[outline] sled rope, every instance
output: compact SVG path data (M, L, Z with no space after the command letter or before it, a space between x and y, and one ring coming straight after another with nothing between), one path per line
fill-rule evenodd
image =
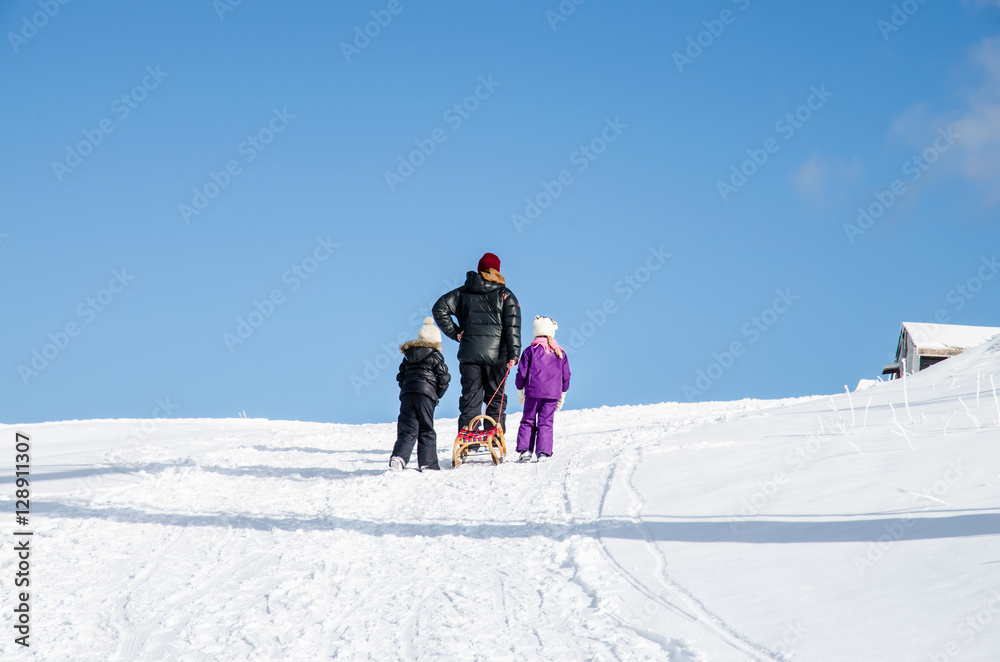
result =
M501 392L506 390L504 389L511 367L509 364L504 376L486 406L486 411L488 411L491 403L498 393L501 393L500 412L503 412L503 402L504 394ZM499 419L496 424L499 426Z

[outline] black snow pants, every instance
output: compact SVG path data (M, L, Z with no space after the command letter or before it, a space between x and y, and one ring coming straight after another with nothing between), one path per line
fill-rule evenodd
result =
M484 365L468 363L460 363L460 370L462 393L460 400L460 413L457 425L461 431L473 418L482 413L482 406L489 401L503 379L503 387L496 394L485 413L498 422L502 430L506 433L505 414L508 398L505 393L507 366L503 364L497 365Z
M418 446L417 451L418 465L421 470L426 469L436 470L440 468L437 455L436 440L436 433L434 429L434 414L436 403L429 396L419 393L406 393L401 396L399 417L397 423L397 438L392 454L403 459L404 463L408 463L411 456L414 445Z

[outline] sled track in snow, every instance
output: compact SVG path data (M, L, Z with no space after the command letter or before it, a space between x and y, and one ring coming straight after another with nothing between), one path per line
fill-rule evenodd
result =
M644 449L672 433L711 422L708 416L675 424L651 424L593 435L587 428L569 426L554 457L545 463L517 464L514 450L499 467L480 459L454 471L386 473L377 432L349 437L293 430L227 448L208 437L205 447L175 457L161 451L133 462L113 457L112 467L128 466L127 480L105 470L88 481L84 507L69 506L65 516L90 518L94 526L88 544L126 524L136 541L146 535L147 562L123 564L133 576L122 579L103 602L105 629L112 634L107 660L175 659L185 647L208 646L228 659L292 656L306 650L340 658L420 659L436 650L467 650L477 660L557 659L691 662L778 658L735 630L666 573L666 561L641 516L643 505L632 484ZM297 539L328 556L316 556L291 547L275 553L275 539ZM602 537L602 527L613 527L620 532ZM622 526L637 531L619 538Z
M596 518L598 522L605 519L605 509L612 491L616 489L616 476L626 492L629 500L628 517L643 534L642 543L656 562L656 578L662 586L662 591L655 591L618 562L598 526L598 534L595 538L599 552L608 564L632 590L633 594L624 598L640 615L639 622L652 620L648 602L673 616L659 621L659 627L649 630L639 626L630 619L619 619L621 625L660 645L671 658L698 660L700 655L709 654L715 659L728 659L734 651L754 660L763 659L780 662L782 658L738 631L711 610L690 591L671 578L666 572L667 560L655 542L640 514L642 502L633 485L633 478L639 465L638 460L642 451L626 443L634 438L634 433L630 433L618 445L618 453L607 476L599 504ZM668 632L674 626L680 632L692 630L692 626L717 641L707 645L698 636L694 642L674 639Z
M118 645L113 656L114 660L133 660L152 629L152 624L148 623L133 624L129 617L128 607L134 593L146 585L156 570L162 563L162 555L155 563L145 565L140 571L129 580L121 592L121 596L111 604L109 622L117 633ZM173 548L183 536L183 530L176 530L170 537L164 549L164 553Z

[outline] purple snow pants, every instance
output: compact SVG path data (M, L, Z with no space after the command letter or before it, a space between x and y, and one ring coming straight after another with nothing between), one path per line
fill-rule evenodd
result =
M523 413L518 432L517 445L517 452L531 451L538 455L551 456L553 447L553 421L558 401L554 399L545 399L526 396L523 409Z

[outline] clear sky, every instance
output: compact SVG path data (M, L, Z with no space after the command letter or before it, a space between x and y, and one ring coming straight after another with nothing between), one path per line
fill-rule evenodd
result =
M3 136L0 164L0 267L3 316L0 419L8 423L103 417L260 417L353 423L395 420L399 339L411 338L438 295L462 282L484 251L495 252L526 319L525 343L535 314L556 318L574 375L567 408L832 393L879 374L894 350L901 322L942 318L958 324L1000 325L1000 224L1000 2L991 1L698 2L424 2L409 0L275 3L196 0L162 3L13 0L0 5ZM437 415L455 416L460 388L456 378ZM457 376L456 343L445 340L445 358Z

